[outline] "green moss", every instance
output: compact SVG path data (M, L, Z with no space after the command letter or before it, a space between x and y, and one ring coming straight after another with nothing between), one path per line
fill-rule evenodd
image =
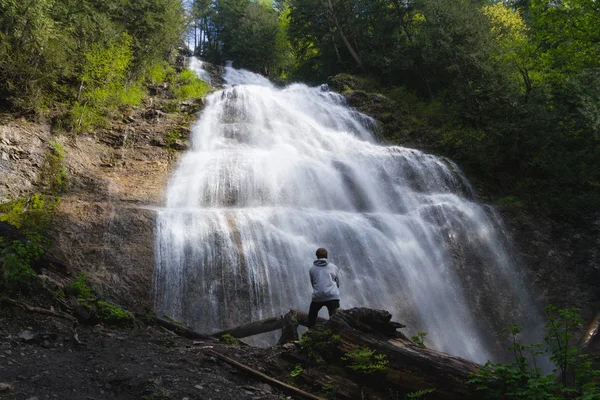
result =
M104 321L110 323L119 323L133 319L133 314L124 310L120 307L109 303L96 297L92 288L89 283L85 274L81 272L74 281L67 285L65 291L71 295L76 297L80 304L89 310L97 312L99 318Z
M47 228L52 221L54 213L60 202L60 198L55 196L39 194L35 194L27 197L22 197L6 203L0 204L0 221L7 222L26 232L40 232Z
M124 310L120 307L106 302L107 301L99 300L96 303L100 317L104 320L110 322L121 322L128 321L133 319L132 313Z

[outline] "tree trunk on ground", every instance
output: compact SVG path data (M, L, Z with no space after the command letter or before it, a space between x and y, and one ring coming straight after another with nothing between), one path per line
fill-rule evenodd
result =
M435 389L434 396L446 399L478 399L482 397L468 385L468 376L481 366L473 362L430 349L422 348L395 330L402 324L391 322L391 314L385 311L356 308L354 309L338 311L330 320L325 323L325 327L341 337L339 349L346 354L360 347L367 347L381 354L386 354L388 362L387 371L384 379L386 383L406 390L415 391L427 389Z
M223 335L228 334L238 339L283 329L286 324L284 320L290 313L294 313L298 324L306 327L308 322L308 314L298 310L289 310L291 312L282 317L274 317L255 322L253 322L228 329L211 334L214 337L219 338ZM328 321L322 318L318 318L316 322L321 324Z

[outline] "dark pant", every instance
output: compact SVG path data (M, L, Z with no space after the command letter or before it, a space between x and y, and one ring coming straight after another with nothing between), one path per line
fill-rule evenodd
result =
M330 300L323 302L311 302L309 310L308 321L308 328L312 328L316 324L318 313L323 306L327 307L330 319L334 315L336 311L340 306L340 300Z

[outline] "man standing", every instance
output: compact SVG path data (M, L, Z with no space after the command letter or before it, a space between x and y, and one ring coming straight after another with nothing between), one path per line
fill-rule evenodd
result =
M309 311L308 322L308 327L312 328L316 323L318 312L323 306L327 307L330 319L340 306L338 267L327 260L328 254L326 248L319 248L316 252L317 260L314 261L309 273L313 290L312 299Z

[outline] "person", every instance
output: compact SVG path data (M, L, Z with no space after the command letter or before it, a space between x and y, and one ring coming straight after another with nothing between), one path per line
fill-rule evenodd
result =
M308 328L312 328L316 324L318 313L323 306L327 307L330 319L334 315L336 311L340 306L339 283L339 272L338 267L327 260L328 254L326 248L319 248L316 252L317 260L314 261L309 273L313 290L312 299L309 310L308 323Z

